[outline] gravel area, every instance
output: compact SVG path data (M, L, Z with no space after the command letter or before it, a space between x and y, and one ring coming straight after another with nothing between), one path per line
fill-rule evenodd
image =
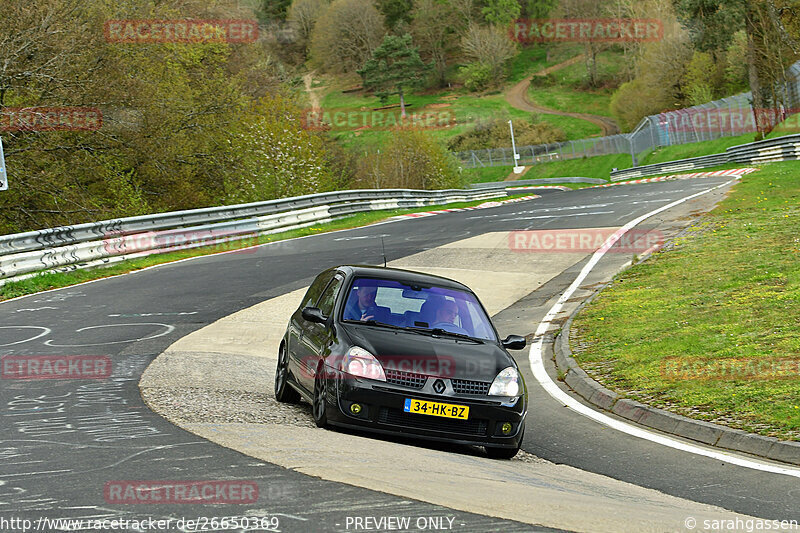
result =
M166 352L150 365L140 381L140 388L143 399L151 409L178 425L189 423L252 423L277 424L306 427L314 427L309 404L302 402L296 405L279 403L274 397L273 390L275 360L269 358L224 354L213 352Z
M141 389L143 398L150 408L177 425L189 423L246 423L277 424L304 427L315 427L308 404L302 403L295 405L283 404L276 401L271 391L258 393L197 388L159 388L151 387Z

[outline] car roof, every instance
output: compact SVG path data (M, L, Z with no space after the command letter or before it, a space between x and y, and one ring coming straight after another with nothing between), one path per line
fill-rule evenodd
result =
M337 269L349 275L383 279L425 285L429 285L462 290L473 292L469 287L452 279L408 270L384 267L378 267L366 265L340 265Z

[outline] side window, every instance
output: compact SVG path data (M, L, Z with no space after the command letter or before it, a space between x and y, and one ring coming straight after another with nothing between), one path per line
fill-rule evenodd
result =
M342 283L342 279L339 277L335 277L330 283L323 293L319 300L317 306L326 317L330 317L333 310L336 296Z
M315 305L324 289L335 272L331 271L329 272L325 272L321 274L316 278L307 291L304 297L301 309L307 307Z

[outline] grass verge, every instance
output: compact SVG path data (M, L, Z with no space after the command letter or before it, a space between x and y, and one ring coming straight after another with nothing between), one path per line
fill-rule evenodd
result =
M257 238L188 250L160 254L124 261L110 266L76 270L69 272L44 273L32 278L8 283L0 287L0 301L48 290L113 276L183 259L243 248L250 246L295 238L308 235L358 227L374 223L398 215L432 210L442 208L454 208L474 206L491 200L481 200L470 202L461 202L438 206L429 206L417 208L366 212L352 215L324 224L263 236ZM511 199L531 195L527 190L499 200Z
M797 393L800 382L800 243L797 220L800 213L800 184L794 178L800 170L800 161L767 164L758 172L745 176L721 204L674 242L675 246L624 272L575 318L572 348L582 367L599 382L627 397L689 416L784 439L800 440L800 399Z

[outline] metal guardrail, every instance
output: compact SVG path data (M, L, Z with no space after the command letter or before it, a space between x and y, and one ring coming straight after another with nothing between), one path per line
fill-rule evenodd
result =
M624 179L636 178L666 172L679 172L716 166L728 163L727 154L722 153L704 156L648 165L615 171L611 172L611 181L618 181Z
M598 178L576 177L560 177L556 178L545 178L507 181L474 183L469 186L474 189L487 188L498 188L541 185L565 183L582 183L603 184L608 181Z
M800 159L800 134L794 134L735 146L727 148L726 152L632 168L611 172L611 181L616 181L670 172L676 172L706 168L733 163L756 164L766 162L775 162Z
M446 190L430 191L403 189L386 190L360 190L325 193L247 204L180 211L117 219L0 236L0 284L33 276L42 271L65 271L106 264L147 255L223 243L327 222L339 217L359 212L424 206L502 197L508 196L504 189Z

